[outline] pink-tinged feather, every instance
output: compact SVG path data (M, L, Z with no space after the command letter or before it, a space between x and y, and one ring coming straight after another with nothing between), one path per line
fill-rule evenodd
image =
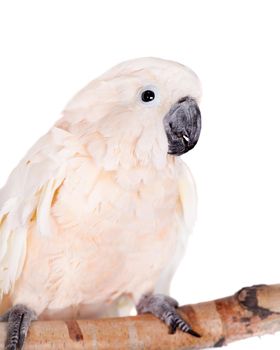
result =
M94 81L78 93L66 107L61 118L52 129L35 144L12 173L0 194L0 297L6 294L2 307L8 308L7 300L12 304L21 303L34 309L41 319L52 318L89 317L116 314L121 307L138 301L142 294L152 291L166 292L173 274L183 253L186 233L190 231L194 222L196 205L194 184L187 168L183 168L181 160L167 154L168 147L162 119L174 102L187 94L199 99L201 93L198 79L192 71L177 63L152 58L131 61L121 64ZM154 108L146 108L139 100L139 89L148 84L156 85L161 94L160 103Z

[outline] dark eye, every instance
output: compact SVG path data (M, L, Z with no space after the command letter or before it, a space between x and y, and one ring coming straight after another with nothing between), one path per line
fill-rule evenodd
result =
M154 100L155 99L155 95L154 91L150 90L146 90L142 92L141 97L141 98L143 102L150 102Z
M160 102L160 96L159 91L156 86L152 85L147 85L141 88L138 93L138 97L139 101L147 107L152 107L157 106Z

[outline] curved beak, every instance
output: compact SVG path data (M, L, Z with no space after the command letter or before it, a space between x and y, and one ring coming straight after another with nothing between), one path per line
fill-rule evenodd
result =
M174 155L178 156L183 154L194 148L199 139L201 128L201 116L199 108L196 101L188 96L181 99L171 107L170 111L166 114L163 121L165 130L168 140L168 153Z

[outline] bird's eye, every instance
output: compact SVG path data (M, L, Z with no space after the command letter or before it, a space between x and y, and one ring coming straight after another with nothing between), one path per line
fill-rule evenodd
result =
M150 85L143 87L140 91L139 97L141 100L141 102L149 106L153 106L159 102L159 95L158 91L156 87L151 85Z
M142 101L145 102L151 102L153 99L154 101L155 95L154 91L150 90L146 90L142 92L141 97Z

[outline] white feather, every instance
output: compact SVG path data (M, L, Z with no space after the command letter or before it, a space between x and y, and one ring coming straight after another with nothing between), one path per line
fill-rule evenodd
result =
M173 238L178 241L176 243L176 248L172 255L171 261L170 262L161 273L160 278L155 288L155 292L169 295L170 282L185 252L187 240L193 229L195 223L197 210L197 193L194 179L188 167L181 159L177 158L176 161L177 179L178 183L180 206L182 207L178 211L178 226L177 237Z
M126 62L112 69L80 91L66 107L61 118L48 134L42 137L28 153L11 175L6 185L0 192L0 295L8 293L12 304L21 303L29 306L43 317L54 313L61 319L66 316L64 308L78 312L70 317L91 316L92 308L105 309L109 301L114 310L113 302L121 296L128 295L137 301L142 294L153 290L158 281L158 291L165 292L184 251L186 234L192 230L196 211L196 196L194 183L188 170L179 159L167 155L168 144L163 125L163 118L177 100L185 95L199 99L201 91L199 81L192 71L178 63L152 58L147 58ZM160 104L148 109L139 98L139 91L148 84L156 86L160 95ZM40 264L40 273L33 272Z
M22 269L25 257L26 244L27 236L33 220L37 226L37 233L44 235L51 234L54 228L50 218L50 211L51 205L55 192L62 183L65 176L67 162L71 156L85 153L74 137L74 136L65 131L58 128L54 127L35 144L11 174L5 186L0 192L0 298L12 288Z
M180 161L180 166L178 166L179 173L178 180L179 191L180 199L183 210L184 223L189 234L191 232L195 223L197 214L197 195L195 182L190 170L186 164L178 158L178 164Z

